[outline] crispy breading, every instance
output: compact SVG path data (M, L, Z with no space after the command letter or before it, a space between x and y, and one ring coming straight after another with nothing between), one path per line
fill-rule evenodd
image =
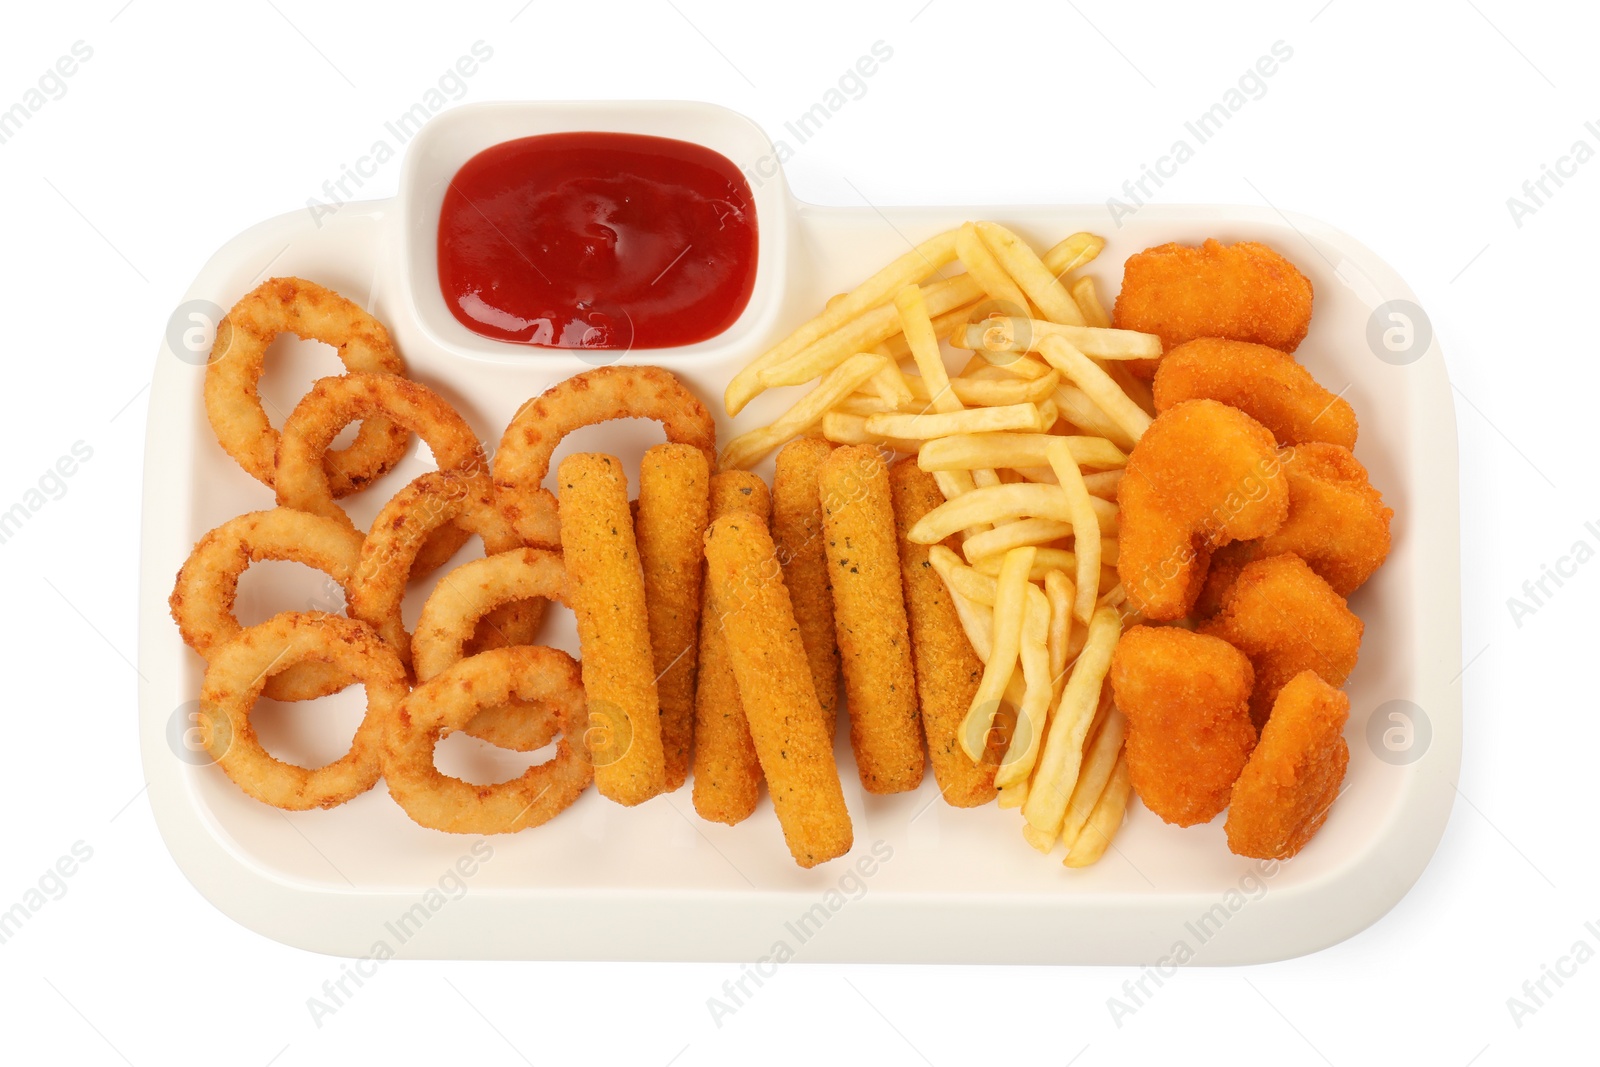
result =
M1186 400L1207 398L1238 408L1268 428L1280 445L1296 445L1316 441L1354 448L1359 425L1350 404L1318 383L1308 370L1290 356L1269 346L1219 338L1200 338L1175 347L1162 357L1152 387L1157 413Z
M773 503L772 531L784 572L784 578L812 669L814 686L832 734L838 711L839 659L818 476L833 446L821 438L799 438L786 445L777 455L772 491Z
M759 798L762 773L729 657L720 617L712 605L709 583L702 586L698 668L696 683L693 801L697 813L704 819L733 825L752 815ZM710 478L709 520L737 513L750 513L766 521L772 507L767 486L758 475L745 471L723 471Z
M983 665L967 638L945 583L929 562L930 546L917 544L906 537L911 526L945 501L932 474L920 469L915 457L906 457L889 466L889 475L918 698L931 766L943 797L952 806L967 807L988 803L996 797L995 776L1001 754L992 745L982 762L975 763L962 750L957 736L982 678ZM952 551L960 551L954 536L945 543Z
M576 618L589 725L586 734L593 759L598 791L618 803L631 806L652 798L666 788L659 701L648 625L644 581L630 513L627 480L619 458L603 454L581 453L568 456L558 467L560 533L567 574L568 600Z
M1231 790L1257 740L1248 710L1255 677L1248 658L1224 641L1174 627L1135 626L1122 635L1113 658L1110 680L1116 705L1127 718L1126 753L1133 786L1146 806L1167 822L1186 826L1210 821L1227 806Z
M873 793L895 793L917 788L925 768L908 622L902 586L889 481L884 461L875 448L863 445L836 449L823 464L819 477L837 636L847 695L851 742L863 787Z
M753 513L728 514L713 521L706 535L707 583L727 640L729 655L754 744L785 839L796 862L807 869L850 850L853 832L821 706L816 697L810 669L773 544L765 523Z
M1330 807L1338 796L1348 764L1348 747L1342 733L1350 709L1348 696L1309 670L1297 674L1280 691L1260 741L1233 788L1225 830L1230 850L1239 855L1263 859L1287 859L1300 852L1325 821Z
M1282 555L1253 562L1245 566L1223 600L1219 613L1201 626L1199 632L1224 639L1246 655L1255 671L1255 687L1251 699L1251 716L1259 729L1266 723L1281 690L1292 677L1311 669L1332 685L1343 685L1356 663L1364 624L1350 609L1342 598L1298 556Z
M704 532L708 522L709 471L705 454L693 445L668 443L647 449L641 462L635 533L643 572L650 637L659 699L667 791L675 790L684 783L689 769L693 729Z

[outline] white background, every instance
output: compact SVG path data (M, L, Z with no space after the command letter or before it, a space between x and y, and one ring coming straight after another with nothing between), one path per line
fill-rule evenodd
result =
M10 1062L297 1064L374 1061L718 1063L841 1061L950 1064L997 1059L1045 1064L1266 1059L1288 1064L1592 1062L1600 961L1587 962L1519 1026L1506 1002L1583 939L1600 950L1600 868L1592 845L1597 728L1592 607L1600 566L1584 565L1532 613L1515 620L1506 602L1582 540L1600 547L1600 505L1593 490L1596 357L1592 319L1600 160L1584 165L1518 226L1505 202L1581 139L1600 149L1594 20L1575 4L1345 0L1218 5L812 2L785 10L703 0L615 5L559 2L399 5L383 17L324 0L223 4L100 1L14 8L0 42L0 108L11 106L80 39L94 54L0 151L7 389L0 431L0 510L19 500L78 440L94 454L0 554L5 610L6 761L0 909L18 900L79 840L93 856L0 952L0 1049ZM719 1029L705 1003L738 966L392 963L319 1028L305 1006L341 961L277 945L236 925L193 892L164 851L144 798L135 735L135 535L141 481L147 381L168 315L208 254L245 225L301 206L480 38L494 49L462 99L650 97L707 99L748 113L776 137L880 39L894 56L786 167L797 196L827 203L1102 202L1159 155L1279 39L1294 53L1255 99L1156 195L1159 202L1269 203L1322 218L1365 241L1412 283L1439 333L1455 387L1461 449L1466 747L1458 801L1438 853L1414 890L1372 929L1310 958L1256 968L1184 970L1119 1028L1106 1006L1135 969L789 966ZM400 167L389 163L360 195L392 194Z

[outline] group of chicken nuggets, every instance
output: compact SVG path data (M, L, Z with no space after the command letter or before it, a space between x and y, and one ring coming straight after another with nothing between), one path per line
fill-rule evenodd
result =
M1130 257L1115 312L1117 327L1160 334L1166 355L1149 365L1157 416L1131 453L1119 493L1122 526L1118 570L1131 609L1146 621L1122 635L1109 676L1116 704L1127 718L1127 758L1134 789L1146 806L1167 822L1185 826L1208 822L1225 809L1228 846L1242 856L1283 859L1297 854L1320 828L1342 784L1350 754L1342 734L1350 704L1341 687L1356 663L1364 625L1345 602L1388 557L1392 513L1353 454L1358 422L1350 405L1318 383L1291 355L1310 327L1311 285L1288 261L1263 244L1206 242L1201 248L1165 245Z

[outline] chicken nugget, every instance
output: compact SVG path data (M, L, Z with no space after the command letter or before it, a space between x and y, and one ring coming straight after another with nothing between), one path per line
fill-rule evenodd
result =
M784 578L812 669L814 687L828 721L830 737L836 721L839 678L839 658L819 487L820 468L834 447L821 438L799 438L789 443L777 455L772 491L773 503L772 532L784 570Z
M619 459L610 455L581 453L568 456L558 467L560 529L570 606L575 614L582 657L582 675L589 715L586 737L593 757L596 784L601 793L621 805L636 805L664 791L666 784L660 710L647 616L644 580L630 514L626 477Z
M1286 259L1264 244L1246 241L1226 246L1211 238L1198 248L1169 243L1133 255L1125 264L1123 282L1112 313L1115 327L1160 335L1165 351L1197 338L1212 337L1262 344L1292 354L1309 329L1313 296L1311 283ZM1130 361L1130 368L1147 379L1154 373L1158 360Z
M819 478L838 646L841 654L850 721L850 736L863 788L872 793L895 793L917 788L925 769L909 631L895 535L895 521L886 467L875 447L862 445L835 449L822 466Z
M947 588L929 560L931 546L910 542L907 531L922 517L945 502L932 474L922 470L914 457L905 457L888 468L918 698L931 766L943 797L952 806L967 807L985 804L996 798L995 776L1001 754L991 744L983 761L976 763L961 750L958 736L982 677L983 665L967 638ZM945 543L953 551L960 549L954 536Z
M1219 338L1201 338L1176 346L1161 358L1152 388L1157 413L1186 400L1207 398L1238 408L1268 428L1281 446L1317 441L1353 448L1357 437L1357 418L1349 403L1320 385L1306 368L1284 353L1268 346Z
M1248 710L1255 676L1248 658L1224 641L1174 627L1134 626L1121 637L1113 657L1110 678L1115 704L1127 718L1126 755L1133 786L1145 805L1165 821L1182 826L1208 822L1226 807L1233 787L1258 738Z
M704 819L733 825L753 814L759 798L762 773L729 657L721 620L711 603L710 585L703 585L695 706L695 732L693 754L693 803L698 814ZM769 490L759 476L746 471L723 471L710 478L710 520L741 512L753 514L765 522L771 510Z
M649 448L642 458L635 530L643 572L650 637L659 699L667 791L677 790L685 781L689 768L693 730L704 530L708 523L708 466L704 451L691 445L670 443Z
M1251 700L1251 716L1258 729L1265 725L1281 690L1296 674L1312 669L1330 684L1342 686L1355 666L1364 627L1361 619L1351 612L1342 598L1297 555L1280 555L1247 564L1223 600L1219 613L1201 626L1198 632L1225 640L1247 656L1255 672L1255 685Z
M1259 742L1233 788L1225 830L1230 850L1238 855L1261 859L1287 859L1297 854L1323 824L1339 792L1349 762L1348 746L1342 734L1349 713L1349 697L1308 670L1296 675L1281 689Z
M797 864L808 868L843 854L851 848L853 832L821 706L816 697L810 669L771 536L760 517L746 511L714 519L705 537L707 585L727 639L729 657L753 740L786 841Z
M1204 589L1195 609L1200 618L1214 614L1243 567L1254 560L1285 554L1298 555L1340 595L1346 598L1369 579L1387 558L1391 545L1390 524L1394 513L1370 483L1366 469L1347 449L1332 444L1312 443L1279 452L1289 492L1288 518L1276 532L1258 540L1237 542L1220 549L1213 557Z
M1187 615L1201 592L1212 550L1233 540L1261 538L1279 529L1288 511L1287 487L1271 432L1241 411L1204 398L1178 404L1158 415L1131 453L1118 492L1121 520L1117 574L1134 609L1150 621L1171 621Z

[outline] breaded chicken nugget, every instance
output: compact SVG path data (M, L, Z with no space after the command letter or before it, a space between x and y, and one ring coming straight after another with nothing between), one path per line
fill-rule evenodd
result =
M1178 628L1134 626L1120 638L1109 673L1115 704L1127 718L1126 754L1133 785L1144 804L1167 822L1185 826L1208 822L1227 806L1233 786L1257 741L1248 710L1255 677L1248 658L1224 641Z
M726 637L729 656L753 739L784 836L798 865L808 868L846 853L852 845L852 828L834 758L832 741L811 680L811 672L767 524L752 513L737 513L715 519L706 533L707 582Z
M630 513L627 482L620 460L613 456L581 453L568 456L558 467L560 531L567 576L568 601L575 614L582 657L582 674L589 712L588 740L593 757L596 783L600 793L620 804L636 805L662 792L666 785L660 711L647 615L644 581Z
M812 669L814 686L829 723L830 737L836 721L839 677L839 658L819 487L820 470L834 446L821 438L798 438L779 451L774 472L772 532L784 570L784 578Z
M1121 517L1117 571L1132 607L1150 621L1171 621L1187 615L1201 592L1212 550L1233 540L1260 538L1273 532L1283 523L1288 507L1287 485L1271 433L1244 413L1209 399L1179 403L1158 416L1132 451L1118 493Z
M693 728L704 531L708 523L709 472L704 451L691 445L670 443L649 448L642 457L635 532L643 571L650 636L659 698L667 791L675 790L685 782L689 767Z
M886 467L875 447L862 445L835 449L823 464L819 478L838 646L841 654L850 721L850 736L863 788L872 793L895 793L917 788L924 774L924 757L908 624L895 533L895 521Z
M1350 404L1320 385L1306 368L1284 353L1264 345L1216 338L1201 338L1178 345L1161 358L1152 387L1157 413L1186 400L1206 398L1238 408L1268 428L1281 446L1318 441L1353 448L1357 437L1357 419Z
M1308 670L1298 674L1282 688L1254 752L1234 785L1225 829L1230 850L1238 855L1262 859L1287 859L1297 854L1322 825L1332 804L1337 798L1348 764L1348 746L1341 733L1348 718L1349 697Z
M907 533L919 519L946 501L933 475L921 469L910 455L889 466L889 474L918 698L932 768L944 799L955 807L985 805L996 797L995 776L1000 755L991 745L982 762L975 763L961 750L958 735L980 681L984 667L967 638L948 590L929 560L931 546L910 542ZM953 551L960 550L953 537L945 545Z
M1139 252L1126 261L1122 286L1113 311L1115 327L1160 335L1165 351L1197 338L1214 337L1263 344L1291 354L1306 335L1310 322L1313 296L1311 283L1287 260L1265 244L1243 241L1227 247L1212 238L1198 248L1171 243ZM1154 370L1153 361L1143 361L1132 369L1148 378Z
M695 732L693 754L693 804L701 818L733 825L752 815L758 802L762 773L733 672L720 617L712 605L709 584L703 587L695 708ZM766 522L771 510L769 491L759 476L747 471L723 471L710 478L710 520L741 512L753 514Z
M1286 554L1298 555L1343 598L1365 583L1386 559L1391 546L1390 523L1394 513L1371 484L1366 470L1349 450L1330 444L1312 443L1279 452L1289 491L1288 517L1278 531L1260 540L1235 542L1214 554L1204 590L1196 607L1196 614L1202 618L1214 613L1241 570L1250 561Z
M1297 556L1284 555L1252 562L1245 567L1223 601L1219 614L1201 626L1200 633L1221 638L1247 655L1255 671L1255 685L1251 700L1251 715L1259 730L1267 722L1275 701L1287 682L1302 671L1313 670L1331 685L1343 685L1357 661L1363 623L1331 587Z

